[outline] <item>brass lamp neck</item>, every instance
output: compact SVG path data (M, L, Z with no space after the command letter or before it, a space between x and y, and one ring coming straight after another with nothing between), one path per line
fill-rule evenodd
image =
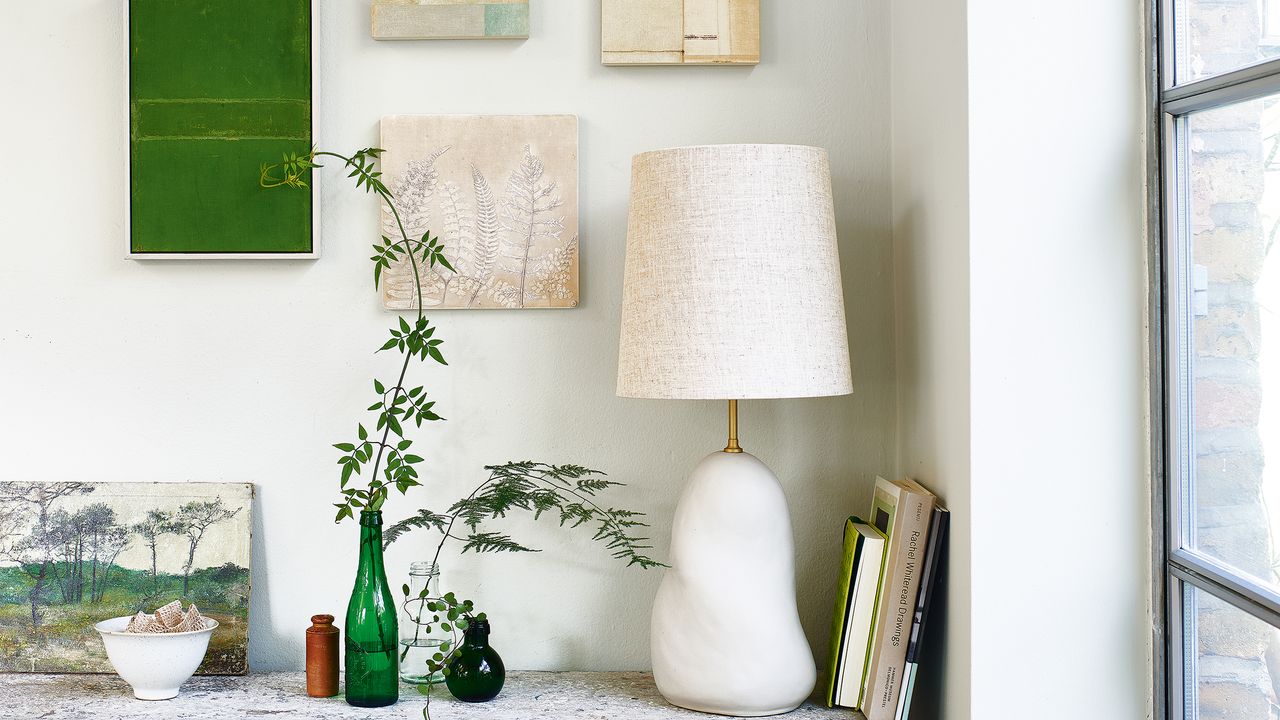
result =
M738 437L738 401L732 398L728 403L729 433L727 446L723 449L725 453L742 453L743 451L739 444Z

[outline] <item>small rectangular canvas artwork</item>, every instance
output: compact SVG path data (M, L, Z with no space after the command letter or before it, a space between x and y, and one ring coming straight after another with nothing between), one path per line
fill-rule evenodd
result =
M246 674L248 648L252 485L244 484L164 483L0 482L0 672L114 673L94 624L106 619L153 611L177 599L197 606L201 614L219 621L198 674Z
M422 272L421 306L431 309L571 308L578 305L578 125L576 116L445 116L388 116L381 121L382 177L395 197L407 234L416 241L429 232L440 239L452 271L439 266ZM410 264L405 260L383 273L384 307L394 310L415 310L419 302ZM384 203L380 234L398 240L398 224Z
M371 11L372 38L379 40L469 39L523 39L529 36L529 0L373 0Z
M602 0L602 62L607 65L754 65L760 63L760 0Z
M318 256L317 193L298 190L265 190L259 186L259 168L265 163L279 162L286 153L306 154L313 142L313 28L311 0L128 0L125 16L129 161L126 256L137 259L236 258L305 258Z

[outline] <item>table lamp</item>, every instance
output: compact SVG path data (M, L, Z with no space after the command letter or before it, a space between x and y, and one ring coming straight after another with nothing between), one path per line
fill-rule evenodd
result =
M651 631L653 673L660 692L672 704L692 710L735 716L763 716L793 711L812 693L816 678L814 660L800 624L795 597L794 544L784 492L772 470L738 445L737 420L738 400L842 395L852 391L828 158L821 148L783 145L722 145L677 148L644 153L633 158L617 392L621 397L728 400L728 443L695 466L674 515L669 568L654 602Z

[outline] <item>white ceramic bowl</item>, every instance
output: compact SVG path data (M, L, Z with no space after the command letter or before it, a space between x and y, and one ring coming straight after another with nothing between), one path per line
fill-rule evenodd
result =
M192 676L204 658L212 632L219 626L215 620L205 618L212 626L202 630L181 633L145 634L124 632L131 618L126 616L114 618L97 623L94 627L101 635L109 659L120 677L130 684L136 698L144 700L166 700L177 696L181 685Z

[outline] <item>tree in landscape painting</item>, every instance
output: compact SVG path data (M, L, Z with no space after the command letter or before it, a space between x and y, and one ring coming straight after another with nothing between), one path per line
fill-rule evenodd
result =
M130 534L127 528L113 525L95 539L94 550L95 563L102 559L101 581L96 581L91 599L94 604L102 602L107 589L111 571L120 553L127 549L131 542Z
M18 522L25 516L34 516L34 526L26 536L6 544L5 555L33 579L28 598L32 628L39 629L41 621L40 599L50 572L50 565L56 561L58 549L62 543L60 530L52 526L50 520L51 507L58 499L76 494L83 494L93 491L83 483L64 482L60 483L0 483L0 505L5 513Z
M89 602L97 602L100 582L105 590L105 560L109 550L110 539L119 534L123 535L123 529L117 523L115 511L103 503L96 503L83 511L87 514L82 556L89 564ZM84 569L80 570L81 579L79 600L84 601Z
M49 535L58 541L57 560L49 569L58 583L63 602L84 602L87 585L89 602L99 602L105 590L110 566L130 542L129 531L118 522L116 511L105 503L94 503L72 514L59 509L50 515L50 524L54 530Z
M150 551L151 571L153 586L158 584L157 555L157 548L163 536L177 532L171 513L153 509L148 511L143 521L131 525L131 531L141 537Z
M189 543L187 558L183 568L183 596L190 596L190 575L195 562L195 556L198 546L210 526L231 519L238 513L239 509L232 510L225 507L221 498L210 501L185 503L179 510L174 521L174 526L178 532L186 536Z

